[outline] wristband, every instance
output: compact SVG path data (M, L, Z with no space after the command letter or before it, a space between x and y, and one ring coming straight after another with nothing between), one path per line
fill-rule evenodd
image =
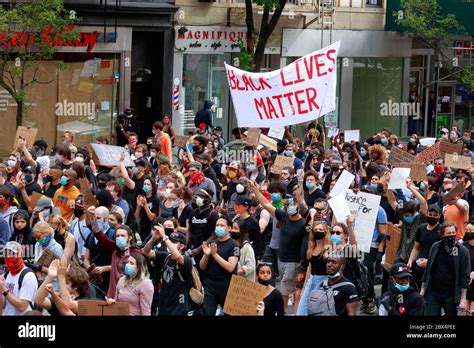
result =
M169 236L165 236L163 239L163 243L164 242L170 239Z

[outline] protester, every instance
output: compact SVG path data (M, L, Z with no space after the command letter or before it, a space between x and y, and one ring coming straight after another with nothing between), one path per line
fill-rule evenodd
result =
M250 245L248 227L245 220L242 220L238 222L233 222L232 229L230 233L232 239L234 239L240 247L240 257L238 265L238 269L237 274L251 281L255 281L256 277L255 271L256 263L255 254L251 244Z
M285 316L283 297L278 289L274 288L270 283L272 276L272 268L268 265L264 263L259 263L256 268L257 276L257 280L259 284L266 286L268 288L263 301L265 305L264 316Z

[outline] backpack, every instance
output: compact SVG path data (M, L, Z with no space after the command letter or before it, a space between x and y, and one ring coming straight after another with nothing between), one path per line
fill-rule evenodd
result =
M328 285L328 281L326 279L323 284L318 288L312 291L309 296L308 313L309 316L333 316L337 315L335 305L335 300L333 290L343 286L348 285L355 286L349 282L345 282L339 283L332 285Z
M355 261L347 263L350 266L345 269L349 271L351 280L356 289L359 298L363 298L367 296L369 287L368 269L362 262L358 260L353 260Z

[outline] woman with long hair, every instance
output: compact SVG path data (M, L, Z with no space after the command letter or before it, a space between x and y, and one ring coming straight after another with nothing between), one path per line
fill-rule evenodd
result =
M145 178L142 190L142 194L139 194L136 199L136 204L135 217L136 221L140 223L140 229L139 233L142 243L149 236L151 232L152 222L159 215L160 207L160 202L156 194L157 190L157 186L155 182L152 178Z
M69 231L69 227L67 221L59 215L51 215L48 221L50 225L54 230L54 239L60 244L64 251L63 257L68 261L72 259L76 264L80 264L76 253L77 249L77 245L76 240L73 234Z
M176 133L173 127L172 128L171 116L168 114L164 114L162 119L163 125L163 129L162 131L166 133L170 136L171 141L174 142L174 140L176 137Z
M272 278L272 270L271 266L265 263L259 263L256 268L257 278L258 283L267 287L267 291L263 300L265 305L264 316L285 316L283 297L280 291L272 286L270 282Z
M232 227L230 234L232 239L236 241L240 248L240 258L238 263L238 267L237 274L251 281L255 281L256 276L255 272L256 266L256 262L255 253L249 240L249 236L247 224L245 220L241 220L238 222L234 221Z
M130 316L151 316L151 306L154 290L153 284L149 277L146 258L140 254L130 254L126 263L124 266L124 274L119 280L115 292L114 298L106 298L107 303L110 305L117 301L130 303Z
M297 309L297 315L301 315L303 316L308 314L309 294L327 279L326 267L326 263L329 253L332 248L329 227L325 222L317 221L313 223L308 241L308 247L306 253L306 259L308 260L309 264L307 271L305 284L303 288L303 293Z

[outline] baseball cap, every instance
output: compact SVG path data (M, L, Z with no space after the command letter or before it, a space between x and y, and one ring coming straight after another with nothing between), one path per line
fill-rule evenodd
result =
M252 200L247 196L238 196L235 202L235 204L237 204L247 206L251 206L252 204Z
M27 166L23 171L24 173L28 172L34 174L36 174L36 169L32 166Z
M195 161L188 163L188 168L194 168L198 170L202 170L202 164L199 162Z
M442 211L440 207L438 207L440 206L436 204L432 204L428 207L428 211L435 211L440 214L442 213Z
M186 244L186 240L185 236L181 233L177 232L172 232L169 238L172 240L176 241L183 244Z
M210 162L211 160L210 156L209 155L205 153L202 153L194 156L195 158L199 158L206 161Z
M216 126L215 129L217 131L222 131L222 127L220 126Z
M52 203L50 199L44 196L38 200L34 209L32 211L39 212L45 209L46 208L50 208L52 207Z
M393 276L397 278L403 278L408 277L406 276L412 277L412 275L408 267L405 263L397 263L393 265L391 270L390 272L391 276Z

